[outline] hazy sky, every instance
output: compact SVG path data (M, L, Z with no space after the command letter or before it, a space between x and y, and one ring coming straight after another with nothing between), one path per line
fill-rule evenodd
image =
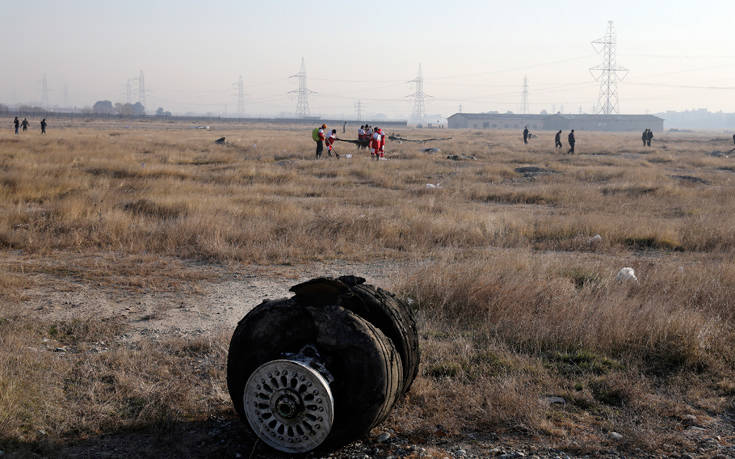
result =
M591 111L599 90L588 69L602 62L589 42L604 35L608 20L613 20L618 36L618 64L631 70L619 87L621 113L639 113L698 108L735 112L735 1L547 1L377 1L367 2L323 1L317 2L287 1L37 0L23 2L0 0L0 103L40 103L42 74L47 74L50 105L63 105L66 92L69 105L88 106L101 98L124 103L126 81L145 71L148 111L160 106L175 112L236 112L235 82L240 74L244 77L247 115L269 115L295 111L296 97L287 93L297 87L297 81L287 77L298 72L302 55L305 59L309 87L318 93L309 97L312 114L354 118L356 101L361 99L366 113L405 118L411 111L412 84L419 63L423 64L427 112L448 115L456 112L461 103L464 112L519 110L523 77L528 75L530 111L562 109L566 112Z

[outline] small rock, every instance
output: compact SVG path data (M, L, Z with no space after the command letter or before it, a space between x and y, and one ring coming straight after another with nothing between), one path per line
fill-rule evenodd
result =
M617 441L621 441L623 439L623 435L617 432L610 432L609 434L610 438Z
M689 414L682 417L682 423L687 426L693 426L697 425L697 417L694 415Z
M221 145L225 144L226 138L227 137L221 137L215 140L215 144L219 144Z
M463 449L459 449L455 451L455 456L460 457L462 457L466 455L468 453Z
M638 280L633 269L633 268L628 267L621 268L616 277L616 281L621 282L629 281L638 282Z
M54 350L54 352L65 352L67 351L66 348L62 347L56 347Z
M242 454L238 452L238 453L235 454L235 458L238 459L242 457Z
M438 148L430 147L432 148L426 148L422 151L425 153L439 153L441 150Z
M594 236L590 238L589 243L592 244L598 244L602 242L602 238L600 234L595 234Z
M557 396L547 396L542 400L551 405L556 404L566 404L566 400L564 398Z
M387 432L385 432L377 436L376 441L379 443L384 443L388 441L391 437L391 435Z

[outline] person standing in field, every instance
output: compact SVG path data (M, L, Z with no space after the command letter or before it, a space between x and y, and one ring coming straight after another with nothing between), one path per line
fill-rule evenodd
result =
M324 141L326 140L326 136L325 131L327 127L325 123L320 128L316 129L312 132L312 137L316 144L316 159L320 159L322 154L324 145Z
M527 126L525 126L523 130L523 140L524 144L527 144L528 142L529 131Z
M735 133L733 136L733 142L735 145Z
M650 128L646 130L648 131L647 132L646 145L649 147L651 147L651 142L654 136L652 131Z
M373 131L370 144L371 158L376 158L374 159L379 160L379 153L381 137L380 132L380 128L376 126L372 131Z
M21 122L22 131L25 132L27 129L30 123L28 122L27 118L23 118L25 119Z
M16 135L18 134L19 130L20 123L18 118L17 115L14 119L14 131Z
M379 155L381 159L384 158L385 137L383 133L382 129L378 129L378 133L380 134L379 151Z
M647 139L648 129L645 129L642 134L641 140L642 138L643 146L645 147L647 143Z
M570 148L568 152L568 154L574 154L575 152L575 139L574 130L572 129L569 134L568 137L568 142L570 146Z
M332 129L331 133L326 139L326 143L328 151L328 156L330 157L332 156L332 152L334 151L337 158L339 159L339 155L334 150L334 142L335 142L337 138L336 133L336 129Z
M40 124L41 128L41 134L44 135L46 134L46 130L47 124L45 117L41 122Z
M560 130L556 133L555 138L555 149L561 148L563 147L562 143L560 139L561 139L562 130Z

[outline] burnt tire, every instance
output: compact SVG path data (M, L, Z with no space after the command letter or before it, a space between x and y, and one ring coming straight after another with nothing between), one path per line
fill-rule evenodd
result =
M418 373L420 358L418 334L414 314L408 305L387 291L364 283L365 279L353 276L343 276L337 279L327 278L317 278L292 287L291 291L296 293L294 299L301 304L313 306L329 304L338 304L367 320L390 338L401 357L403 369L403 376L398 395L403 396L410 388Z
M229 348L227 372L228 389L236 410L246 422L243 406L243 391L249 375L262 363L281 358L286 353L298 353L306 344L316 347L325 366L335 379L330 385L334 399L335 409L333 427L324 445L335 447L363 436L373 427L385 419L399 396L399 388L403 379L401 359L390 339L364 319L337 305L315 307L302 305L290 299L263 302L246 315L239 323L233 335Z
M400 396L404 395L410 388L418 373L420 357L418 334L414 314L406 303L397 298L392 294L380 288L367 284L361 284L352 286L351 290L359 302L345 302L343 306L364 318L378 328L391 339L401 357L403 368L403 379L400 391Z

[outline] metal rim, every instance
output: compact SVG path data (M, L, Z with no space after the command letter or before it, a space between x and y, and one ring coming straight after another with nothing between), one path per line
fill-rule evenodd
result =
M328 383L320 373L299 361L280 359L267 362L258 367L250 376L245 386L243 400L246 417L253 430L260 439L273 448L288 453L301 453L311 451L320 445L328 436L333 425L334 400Z

